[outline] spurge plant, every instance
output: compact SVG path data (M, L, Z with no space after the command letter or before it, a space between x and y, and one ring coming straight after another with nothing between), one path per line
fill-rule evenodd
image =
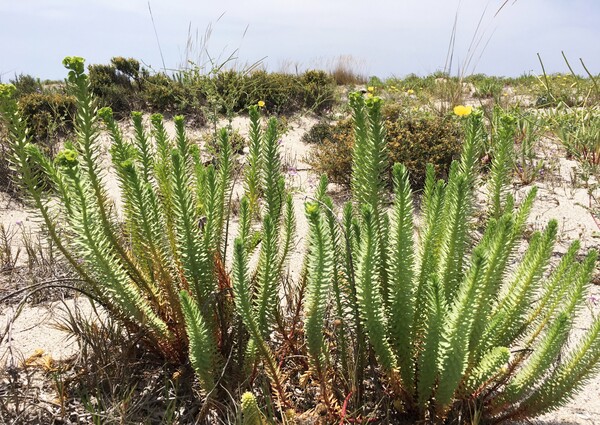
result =
M389 168L380 98L353 94L350 98L355 136L351 184L353 200L344 205L339 219L323 178L313 199L305 207L309 228L307 253L300 288L308 369L301 370L303 384L317 383L319 400L332 420L349 419L350 412L367 415L366 401L378 392L392 407L387 420L405 419L435 424L498 422L541 415L566 403L598 369L600 354L600 320L596 319L576 344L566 346L576 317L582 310L597 256L595 251L578 260L579 242L575 241L552 271L548 269L558 229L556 220L532 235L523 254L518 249L535 196L534 188L518 204L507 189L511 149L497 148L487 181L489 212L477 215L475 191L479 183L478 160L485 133L482 115L477 110L464 117L465 135L462 157L451 165L448 181L436 180L433 166L427 168L420 216L416 215L408 172L402 164L393 165L394 196L389 209L384 175ZM238 235L232 246L227 243L231 210L230 201L236 166L227 130L219 132L217 157L208 162L186 136L182 117L175 117L176 137L168 137L161 115L152 115L150 132L144 128L142 114L132 114L134 137L126 140L109 109L97 110L81 58L67 58L68 83L77 100L76 137L51 161L33 143L7 86L0 86L0 109L11 136L12 166L38 212L51 239L81 279L81 287L138 336L142 345L174 363L190 362L207 397L214 398L225 391L252 389L251 376L266 376L277 406L288 409L281 418L291 418L294 405L285 359L274 347L274 334L287 333L279 301L288 257L293 247L295 216L283 176L275 119L262 128L257 107L250 107L250 140L248 162L242 171L246 194L240 204ZM111 160L120 188L120 210L108 197L99 141L101 121L112 139ZM253 395L244 394L242 410L246 423L266 422ZM514 120L500 121L501 144L512 138ZM225 259L233 258L230 271Z
M306 205L311 226L308 259L309 286L305 321L307 348L313 369L321 384L324 401L335 408L347 393L356 394L357 408L365 394L363 368L376 359L380 374L379 379L400 415L410 420L431 423L478 422L495 423L535 416L552 410L566 403L597 370L600 357L600 322L597 318L574 346L566 346L576 316L584 307L597 255L593 250L581 261L576 258L580 244L575 240L553 271L548 270L558 229L557 221L551 221L543 231L534 232L524 253L516 254L537 190L531 190L518 207L507 189L511 159L509 149L498 149L487 183L490 209L483 223L482 234L475 232L477 220L474 192L478 183L477 164L484 131L482 113L474 112L465 118L465 139L461 159L452 164L447 182L435 179L433 167L428 167L421 207L420 227L415 226L413 198L406 168L398 163L393 167L394 199L389 215L385 205L384 172L386 168L385 137L381 119L381 100L354 94L350 101L354 115L355 137L352 182L354 202L345 205L340 225L332 212L333 204L321 186L317 202ZM322 327L328 318L337 322L333 338L324 338ZM502 134L513 134L514 121L504 119Z

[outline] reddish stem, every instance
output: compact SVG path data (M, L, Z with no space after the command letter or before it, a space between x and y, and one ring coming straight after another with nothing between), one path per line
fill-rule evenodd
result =
M343 404L342 408L341 413L340 425L343 425L347 410L347 408L349 400L353 393L352 389L345 398Z

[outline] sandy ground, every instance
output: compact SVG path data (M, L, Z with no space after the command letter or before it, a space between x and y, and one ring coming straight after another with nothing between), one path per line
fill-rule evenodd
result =
M551 142L547 142L540 154L548 167L541 182L535 182L539 189L538 197L529 222L532 229L541 229L552 217L559 221L560 234L555 253L557 257L565 251L571 241L577 238L581 240L584 251L600 247L600 226L589 211L590 199L586 187L581 187L574 176L577 164L564 158L564 153ZM84 299L70 300L41 305L26 305L17 319L11 322L15 314L16 305L0 305L0 332L7 332L7 337L0 343L0 364L5 367L12 362L25 360L37 350L42 350L56 359L62 359L77 353L77 347L64 333L56 329L55 323L65 316L65 308L72 308L75 302L84 310L90 307ZM303 161L310 148L300 140L302 136L316 121L313 117L299 117L289 122L289 130L282 138L282 147L290 185L293 193L299 235L306 234L307 225L303 209L303 202L314 193L318 178L309 172L309 166ZM600 424L600 377L587 384L575 399L565 407L538 420L539 424ZM38 228L32 214L27 211L23 205L0 192L0 223L15 234L12 243L13 249L18 250L23 244L19 234L22 230L35 232ZM577 324L574 341L583 332L600 309L595 300L600 300L600 286L593 286L590 296L589 308ZM290 266L291 277L299 276L305 240L298 239L296 255L292 255ZM106 176L109 192L118 207L118 188L113 175L109 171ZM247 135L248 118L237 117L231 125L243 135ZM528 187L515 188L516 197L523 197ZM26 265L26 256L23 252L19 257L18 266ZM6 282L7 271L0 275L0 289ZM191 138L198 141L201 137L200 132L192 132ZM229 236L233 237L236 227L234 222ZM169 122L168 129L172 134L174 126Z

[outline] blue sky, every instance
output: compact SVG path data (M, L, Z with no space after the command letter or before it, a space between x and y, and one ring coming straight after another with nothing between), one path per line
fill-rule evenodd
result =
M218 1L194 0L150 1L166 68L177 68L184 61L189 28L200 37L212 26L208 49L212 57L223 59L237 50L238 66L261 60L268 69L274 71L293 68L296 63L300 68L325 67L341 55L352 55L356 69L365 75L402 76L410 73L427 74L443 68L455 14L458 8L458 27L454 63L461 65L470 56L474 58L467 70L497 75L513 76L541 71L536 53L540 53L549 72L567 72L561 54L562 49L578 71L583 72L578 60L582 57L592 72L600 74L600 0L510 0L498 16L493 15L504 0L368 0L222 0ZM65 55L85 56L87 63L106 63L114 56L135 57L158 71L163 66L146 0L0 0L0 52L0 77L4 82L19 73L28 73L43 78L60 79L66 76L60 62ZM482 41L472 55L467 53L480 17L482 21L479 33ZM191 58L199 58L199 49L193 48Z

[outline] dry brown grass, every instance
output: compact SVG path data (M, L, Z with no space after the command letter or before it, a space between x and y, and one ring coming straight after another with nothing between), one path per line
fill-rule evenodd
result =
M362 71L365 65L350 55L340 55L329 63L327 67L330 73L338 85L354 85L365 84L367 80L366 76Z

